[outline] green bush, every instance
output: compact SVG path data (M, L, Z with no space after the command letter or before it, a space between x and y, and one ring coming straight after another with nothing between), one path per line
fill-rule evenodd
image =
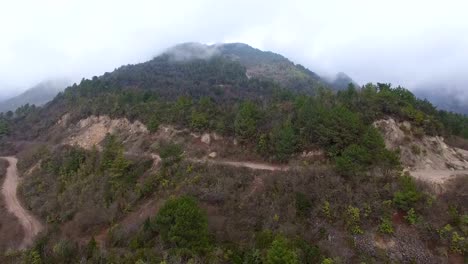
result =
M206 213L199 208L196 201L190 197L182 196L182 197L170 199L166 202L157 215L155 221L155 225L163 241L168 245L182 251L186 251L194 253L201 254L208 252L210 248L210 244L208 230L208 225Z
M163 167L164 166L170 166L181 161L183 152L183 150L181 146L177 144L171 143L165 143L160 146L159 150L159 154L162 160Z
M350 206L349 205L346 211L346 217L345 219L348 230L354 235L363 234L363 231L360 226L360 209L356 207Z
M293 154L297 151L298 138L294 129L290 121L287 121L279 127L274 130L272 134L272 141L274 145L274 150L275 156L277 160L283 162L289 160L292 154Z
M149 131L153 133L157 131L159 127L160 123L160 120L158 116L157 115L153 115L150 119L148 123L147 122L147 127Z
M253 102L248 101L241 104L239 111L238 111L234 122L235 132L236 136L242 141L246 141L254 138L257 132L257 125L259 118L259 111L257 107Z
M390 219L386 217L387 218L383 218L381 223L378 228L379 232L383 233L384 234L393 234L394 231L392 223Z
M9 134L9 129L10 131L8 123L5 120L1 119L0 120L0 136Z
M282 236L278 236L273 242L269 250L267 251L266 264L298 264L300 263L296 252L288 245L288 241Z
M404 217L410 225L414 225L417 222L418 218L415 212L414 208L410 208L408 211L406 216Z
M369 163L370 158L369 153L366 149L358 145L354 144L348 147L344 150L340 156L335 159L337 169L340 174L344 175L351 176L364 172L367 167Z
M417 189L417 187L413 179L411 176L405 175L400 177L399 182L399 191L395 192L393 200L394 204L400 209L407 211L414 206L415 203L420 200L422 195Z

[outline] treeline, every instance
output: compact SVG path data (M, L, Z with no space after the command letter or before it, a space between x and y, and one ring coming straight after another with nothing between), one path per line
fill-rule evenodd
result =
M410 121L413 125L414 134L468 136L468 119L464 116L437 110L429 101L418 99L409 91L401 87L392 88L389 84L368 84L362 87L356 87L352 84L345 90L335 93L327 88L319 87L306 94L285 89L270 81L255 79L231 81L231 87L206 84L201 94L191 95L193 89L184 86L178 97L169 96L167 92L161 93L160 89L116 88L108 83L110 76L83 81L79 86L68 89L55 100L61 101L76 120L92 115L106 114L115 117L125 117L139 120L145 123L151 131L156 131L159 125L163 123L189 128L195 131L215 131L223 135L234 137L268 160L286 162L295 154L318 147L325 149L327 153L349 172L358 171L375 166L388 168L396 166L397 156L385 149L382 138L372 125L374 121L387 117ZM193 67L207 68L196 64L189 64ZM355 163L362 164L355 168L351 168ZM210 63L216 64L220 61L214 60ZM192 84L197 82L190 79Z

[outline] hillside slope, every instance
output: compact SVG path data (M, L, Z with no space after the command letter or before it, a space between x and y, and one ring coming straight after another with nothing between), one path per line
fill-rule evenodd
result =
M468 128L468 117L437 110L429 101L419 99L406 89L383 83L348 86L339 92L322 83L320 77L277 54L260 51L243 44L212 45L182 44L147 62L123 66L114 71L71 86L43 107L22 107L13 115L0 115L0 150L18 156L18 169L23 178L19 192L26 206L47 225L34 246L21 255L9 254L0 255L0 262L31 262L38 259L45 263L307 263L457 263L467 255L467 198L468 178L464 173L443 182L445 192L437 192L425 181L406 173L407 168L462 169L466 161L457 158L457 151L444 143L442 137L453 136L464 142L464 133ZM415 146L427 154L415 155Z

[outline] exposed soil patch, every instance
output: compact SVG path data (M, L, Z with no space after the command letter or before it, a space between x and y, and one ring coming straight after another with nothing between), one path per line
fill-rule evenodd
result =
M145 125L138 121L132 122L125 118L116 119L112 119L108 116L91 116L87 118L80 120L76 125L69 127L71 134L64 142L66 144L73 145L77 145L83 148L89 149L100 144L105 138L107 134L119 133L121 135L126 135L127 137L140 135L141 134L149 134L148 130Z
M448 146L442 137L436 136L434 137L421 134L418 129L413 127L409 122L398 122L390 118L373 123L382 132L387 148L400 151L400 159L404 167L413 177L427 182L434 186L435 190L439 192L443 191L443 186L449 180L461 175L468 175L468 151Z

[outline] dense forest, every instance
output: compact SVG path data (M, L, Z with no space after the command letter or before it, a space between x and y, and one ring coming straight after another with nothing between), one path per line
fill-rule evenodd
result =
M176 60L169 52L142 64L124 66L116 70L69 87L44 107L26 105L0 116L0 140L49 140L47 132L65 113L70 114L70 122L74 123L91 115L108 115L113 118L123 117L143 122L151 132L156 132L161 125L170 125L196 132L215 132L227 138L235 138L245 152L255 153L266 162L286 164L301 153L317 148L326 151L326 161L321 167L279 172L255 174L246 170L196 164L184 159L184 145L168 142L155 148L163 160L158 171L151 171L152 161L147 158L128 158L118 136L107 135L102 151L69 146L42 146L24 155L20 165L25 170L41 160L41 168L24 181L21 191L28 206L52 227L31 249L21 256L26 263L110 263L303 263L393 262L392 258L380 252L367 252L360 240L373 231L384 236L412 236L448 248L447 252L466 254L468 229L466 201L461 190L436 197L430 193L428 187L402 172L398 151L388 150L380 133L373 123L387 117L410 122L413 135L454 137L468 139L468 116L439 110L428 101L416 98L409 90L384 83L368 84L361 87L353 83L338 91L305 68L294 64L273 53L262 53L245 46L228 46L218 54L206 59ZM152 197L165 198L157 215L150 217L141 225L127 231L114 224L140 203ZM112 226L105 246L93 236L87 238L85 245L64 238L59 227L67 223L84 233L93 233L105 226ZM352 260L340 257L341 251L321 245L336 232L345 234L336 247L350 247L356 254ZM263 192L251 198L247 187L258 177L266 176ZM215 206L227 220L223 227L213 227L213 215L205 211ZM396 231L393 217L400 214L408 233L402 234ZM438 263L423 256L412 260L420 263ZM279 80L270 75L283 69ZM248 76L253 66L256 76ZM462 182L453 188L465 188Z

